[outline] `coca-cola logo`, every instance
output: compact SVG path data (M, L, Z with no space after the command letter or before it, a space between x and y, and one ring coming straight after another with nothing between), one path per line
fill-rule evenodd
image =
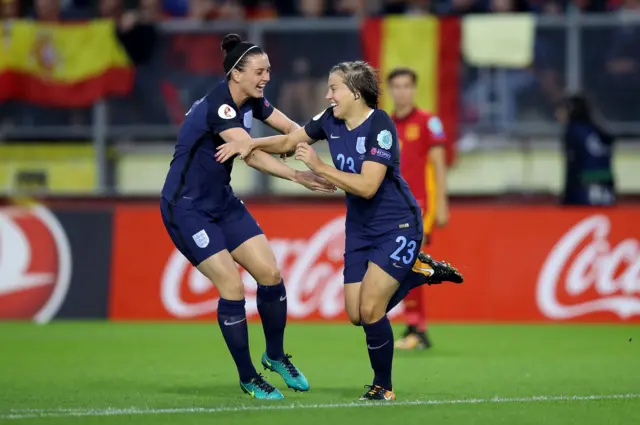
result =
M606 215L595 215L581 221L568 231L553 248L546 260L539 276L537 286L537 304L542 313L552 319L567 319L597 312L611 312L623 319L640 314L640 243L637 238L630 237L613 246L608 242L612 224Z
M270 242L287 287L288 315L292 318L307 318L313 316L325 319L336 318L344 313L343 284L343 275L345 232L345 216L330 220L307 239L273 238ZM166 310L176 318L194 318L216 312L219 295L210 282L181 255L179 251L174 250L164 270L161 285L161 300ZM241 276L244 283L247 315L252 316L257 314L256 298L256 282L246 270L241 269ZM400 306L391 312L392 317L401 313L404 309Z
M48 322L56 315L66 296L69 287L71 275L71 253L65 232L55 216L46 208L42 206L32 207L11 207L0 209L0 319L31 319L40 323Z

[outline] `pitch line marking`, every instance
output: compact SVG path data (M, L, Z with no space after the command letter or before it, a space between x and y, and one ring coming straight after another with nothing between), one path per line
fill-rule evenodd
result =
M166 408L162 409L140 408L130 407L132 408L76 409L13 409L6 412L0 412L0 420L13 420L37 418L84 417L95 417L137 415L183 414L214 413L225 413L255 411L278 411L302 409L330 409L368 407L420 406L456 405L461 404L504 404L544 402L583 401L640 399L640 394L614 394L616 395L557 396L507 397L480 398L441 400L424 400L389 402L364 402L342 403L308 404L281 404L250 406L252 405L244 405L232 407Z

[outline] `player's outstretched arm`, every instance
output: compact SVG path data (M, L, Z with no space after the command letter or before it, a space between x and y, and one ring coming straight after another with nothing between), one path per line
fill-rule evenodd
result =
M265 123L278 132L282 134L290 134L294 132L300 128L298 124L292 120L279 110L275 107L273 111L264 121Z
M331 193L335 191L336 187L321 177L316 175L312 172L308 171L299 171L292 168L283 163L268 153L259 150L250 153L245 159L246 164L253 168L279 178L292 181L296 183L300 184L310 190L325 193Z
M305 143L301 143L296 148L296 159L301 160L315 173L344 191L370 200L377 192L383 180L387 170L387 166L378 162L370 161L364 161L360 173L350 173L341 171L323 162L317 155L313 148Z
M265 152L281 154L294 150L297 143L307 142L311 140L303 127L299 129L290 134L253 139L243 130L242 130L247 136L246 138L236 137L225 137L225 133L238 129L228 130L220 134L226 143L217 147L216 160L219 162L224 162L238 153L241 158L245 158L254 150L261 150Z

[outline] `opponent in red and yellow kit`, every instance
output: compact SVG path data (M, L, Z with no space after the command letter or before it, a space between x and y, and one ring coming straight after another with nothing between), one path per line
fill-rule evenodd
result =
M423 245L428 244L434 224L436 215L436 182L433 164L430 158L431 151L434 147L446 144L446 138L443 126L439 118L431 113L414 107L408 115L399 118L394 114L392 118L397 128L401 150L400 154L401 172L422 210L424 226L424 234ZM396 347L402 349L427 348L431 344L426 336L426 325L425 308L422 293L422 288L416 288L404 299L408 328L406 336L396 342Z
M394 115L392 117L397 129L401 147L400 158L402 176L407 182L413 194L421 207L423 215L425 236L429 236L434 225L436 209L436 192L434 171L430 161L430 152L433 147L444 145L446 141L443 125L438 117L424 110L414 108L409 115L400 119Z

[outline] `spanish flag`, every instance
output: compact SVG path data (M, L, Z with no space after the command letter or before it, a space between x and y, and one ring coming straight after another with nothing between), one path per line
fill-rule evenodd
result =
M126 52L117 39L113 21L98 20L88 22L68 24L50 24L27 21L17 21L1 23L2 29L0 36L0 102L10 100L19 100L44 106L61 107L85 107L106 96L127 94L131 90L133 79L133 69Z
M459 69L461 62L460 46L461 42L460 22L458 18L438 18L431 16L412 17L408 16L389 16L391 17L367 19L361 29L361 42L365 60L379 70L382 86L381 108L391 114L393 107L392 100L385 87L386 77L394 67L410 67L418 74L417 106L438 115L442 121L448 138L449 162L453 157L453 147L458 135L457 131L459 114Z

